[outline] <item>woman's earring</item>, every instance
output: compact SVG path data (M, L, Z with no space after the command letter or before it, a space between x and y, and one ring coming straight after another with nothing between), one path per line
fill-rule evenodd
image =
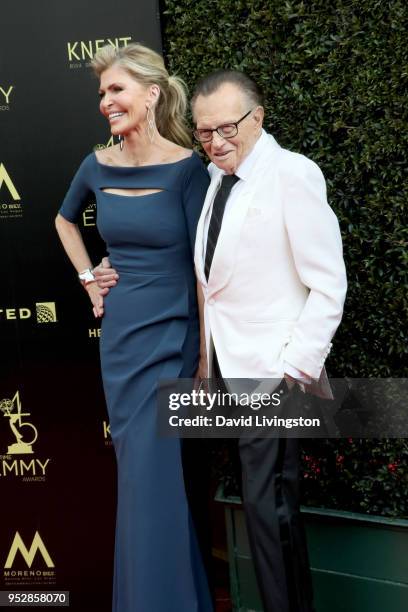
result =
M121 135L119 135L119 143L120 151L124 150L123 149L124 143L124 137Z
M147 123L147 133L151 144L153 142L156 128L154 115L150 106L147 109L147 117L146 115Z

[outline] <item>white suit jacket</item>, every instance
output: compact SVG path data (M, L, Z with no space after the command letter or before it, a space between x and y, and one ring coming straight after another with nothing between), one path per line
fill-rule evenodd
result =
M331 349L331 340L341 320L347 285L342 250L342 244L337 218L327 203L324 177L316 164L304 156L281 148L271 135L265 135L268 141L256 160L249 179L241 189L222 225L208 280L204 274L205 221L224 172L211 163L209 167L211 181L198 225L195 249L195 262L197 277L202 286L205 300L204 314L207 351L209 356L212 337L223 378L282 378L284 360L314 379L320 379L326 357Z

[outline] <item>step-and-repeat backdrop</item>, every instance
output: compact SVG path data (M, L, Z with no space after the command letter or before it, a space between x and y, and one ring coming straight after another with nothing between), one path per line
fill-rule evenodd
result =
M157 0L126 0L87 2L81 0L28 2L24 0L2 0L0 11L0 282L0 590L70 590L72 611L110 610L116 493L115 464L100 377L98 346L99 324L93 317L89 301L59 244L53 221L72 177L82 159L93 149L111 144L109 128L99 111L98 84L88 65L97 49L107 43L116 47L137 41L161 51L161 40ZM95 203L91 201L81 217L80 228L95 264L105 252L95 226Z

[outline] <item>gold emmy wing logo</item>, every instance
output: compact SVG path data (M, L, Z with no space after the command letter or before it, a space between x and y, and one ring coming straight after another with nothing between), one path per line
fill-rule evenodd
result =
M21 554L28 567L31 568L33 562L37 552L41 553L43 560L48 568L54 568L55 566L47 549L38 531L36 531L33 540L29 549L27 548L18 531L16 533L5 564L4 568L9 570L13 566L18 550Z
M16 441L12 444L8 446L7 454L11 455L28 454L33 454L32 446L36 441L38 437L38 431L34 425L28 421L23 421L21 417L27 417L31 414L21 412L21 404L18 390L12 399L4 399L0 401L0 410L5 418L9 418L9 425Z
M101 150L105 149L114 145L114 139L113 135L112 135L106 144L100 143L95 145L93 149L94 151Z
M14 201L19 201L21 199L3 163L0 163L0 190L4 183Z
M44 302L40 303L36 303L36 313L37 323L53 323L57 322L56 309L55 302Z

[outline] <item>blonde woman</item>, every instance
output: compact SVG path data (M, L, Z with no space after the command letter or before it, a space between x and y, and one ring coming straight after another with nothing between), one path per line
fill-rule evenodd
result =
M157 381L162 378L193 377L197 369L199 357L199 329L193 261L193 249L197 223L209 182L207 171L196 153L191 150L191 139L184 122L186 96L183 84L177 77L169 76L160 55L141 45L133 44L117 50L109 46L99 50L93 61L93 68L100 80L100 111L109 123L112 134L120 138L121 143L87 156L74 177L56 220L56 227L63 245L88 294L96 316L103 316L100 348L103 380L118 468L118 499L113 600L113 612L209 612L213 609L186 499L178 440L159 438L155 430ZM103 299L93 277L91 262L77 226L77 220L91 193L97 201L97 227L107 246L110 261L120 275L120 282Z

